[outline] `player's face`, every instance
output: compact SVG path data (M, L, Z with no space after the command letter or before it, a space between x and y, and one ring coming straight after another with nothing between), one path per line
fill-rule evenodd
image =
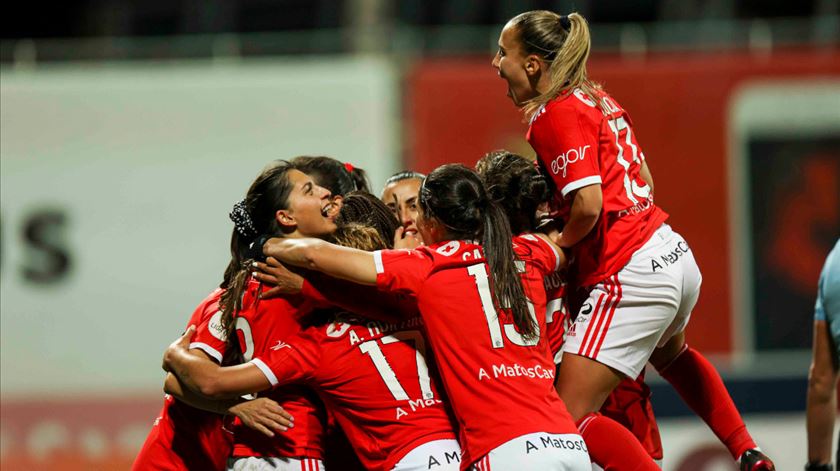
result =
M405 229L405 234L418 235L418 230L417 226L418 208L417 201L421 180L413 178L398 181L387 185L384 190L382 196L382 200L395 215Z
M287 209L278 211L278 218L284 226L296 228L292 235L296 234L302 237L321 237L331 234L337 229L333 220L340 208L341 200L332 198L328 190L315 184L309 176L297 170L290 170L287 175L293 187L289 197Z
M439 238L440 232L434 219L425 217L423 212L419 205L418 206L416 225L419 235L423 242L428 245L434 244L440 241Z
M498 75L508 83L508 95L516 106L520 106L538 95L532 82L527 69L529 62L534 60L533 56L529 57L525 53L521 45L516 28L509 24L504 27L501 33L498 42L499 49L493 59L492 66L497 69Z

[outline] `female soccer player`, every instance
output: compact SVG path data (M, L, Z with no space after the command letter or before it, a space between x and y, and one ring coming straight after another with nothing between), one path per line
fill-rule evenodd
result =
M643 381L639 383L627 378L610 395L607 402L612 408L600 411L615 422L596 414L590 414L580 430L589 447L589 452L593 461L605 469L621 469L627 462L650 461L642 454L646 453L653 459L662 459L658 432ZM524 157L501 150L488 153L477 162L476 169L483 181L489 195L503 207L510 223L512 233L521 237L536 230L538 209L547 202L550 195L546 180L532 162ZM547 327L545 335L548 341L552 360L559 365L568 319L564 299L564 286L562 269L545 277L544 281L547 298L545 314ZM609 434L612 439L609 447L599 447L598 434ZM632 431L638 441L634 440L628 431ZM590 445L593 435L595 446ZM645 447L639 448L640 441ZM515 235L514 244L519 239Z
M243 310L244 302L251 300L247 295L251 254L250 247L261 233L281 234L285 237L326 237L336 230L333 211L335 206L329 191L315 184L311 178L284 161L276 161L264 170L251 186L245 198L234 206L231 217L236 225L231 240L231 260L225 275L232 280L221 299L222 312L207 336L193 339L193 345L201 345L204 350L222 357L237 357L233 361L225 360L221 364L232 364L266 352L280 341L297 334L301 328L301 320L314 307L304 300L292 298L278 298L262 304L259 309ZM294 417L294 427L272 438L239 424L233 426L234 448L229 467L235 470L256 466L260 469L322 469L325 411L312 390L298 387L272 393L268 397L275 399Z
M745 469L773 469L773 465L756 447L715 369L705 358L685 344L684 329L699 294L700 274L686 240L664 223L668 215L654 204L652 178L637 141L628 114L585 73L591 43L587 23L578 13L565 16L546 11L531 11L516 16L504 26L493 65L508 85L508 95L531 121L527 136L543 169L553 181L552 215L566 223L557 244L572 251L571 283L588 291L564 346L564 359L558 373L558 391L577 420L598 409L623 376L637 378L648 359L706 422Z
M388 250L371 253L339 247L316 239L298 240L270 239L263 252L285 263L306 267L361 284L375 285L381 290L415 297L459 427L463 470L475 465L478 469L590 469L590 461L582 439L553 388L554 367L541 334L545 329L544 317L537 317L534 310L546 307L542 276L555 270L563 259L544 240L534 236L514 252L509 225L502 209L488 197L476 173L460 165L445 165L432 172L424 181L419 194L418 230L427 245L414 250ZM525 287L517 270L524 269Z
M321 428L317 421L307 420L316 410L294 396L277 398L312 426L299 427L275 440L268 439L276 432L285 432L291 424L289 415L274 400L262 399L235 405L243 400L215 402L204 400L183 390L171 375L167 380L165 390L180 401L168 397L161 415L135 462L134 469L223 469L234 445L234 455L250 456L254 454L273 456L272 446L286 446L277 452L281 456L306 456L310 453L319 453ZM286 224L287 231L293 225L302 226L306 235L322 235L334 230L335 225L325 213L333 209L328 192L311 184L308 177L284 162L277 161L265 168L252 185L246 200L235 208L231 215L237 221L231 240L233 258L226 271L222 285L205 299L192 316L190 323L199 327L196 342L189 346L191 354L205 363L229 363L233 355L226 357L226 333L222 326L224 306L229 305L230 293L247 278L237 269L243 261L243 251L247 249L249 232L254 230L254 220L242 220L241 213L246 204L256 205L263 214L274 215L271 205L293 222ZM234 437L222 429L222 416L196 410L182 402L221 414L234 411L241 420L231 427L236 433ZM252 333L243 327L247 346ZM295 411L297 402L302 402L304 407ZM308 183L311 187L308 194L303 190Z
M173 378L166 378L169 384L163 407L132 466L132 470L187 471L197 469L212 471L224 470L233 445L233 435L224 428L226 413L236 417L250 427L261 430L270 435L287 430L291 417L274 400L263 398L246 401L241 398L223 401L209 401L202 397L180 389L177 384L171 386ZM195 325L204 333L209 327L209 320L219 311L218 302L227 282L223 282L222 287L215 290L196 308L187 325ZM210 362L216 361L199 349L191 349L189 353Z
M404 305L414 313L394 324L376 322L343 312L329 313L327 317L247 364L229 368L193 361L186 352L187 336L180 339L166 355L168 365L193 388L208 394L223 396L238 394L301 382L315 388L333 412L368 470L399 471L427 469L458 470L460 462L460 451L453 427L437 386L435 371L426 352L421 320L417 315L415 304ZM398 223L380 201L371 195L357 193L346 196L339 219L344 223L333 236L339 244L370 250L386 248L385 240L391 240ZM249 309L262 308L250 302L260 290L259 284L253 281L246 296ZM372 220L371 214L386 215L386 219Z
M396 173L387 179L381 196L382 200L402 224L402 231L398 233L400 239L405 238L418 238L416 223L417 215L417 199L420 186L426 175L409 170Z

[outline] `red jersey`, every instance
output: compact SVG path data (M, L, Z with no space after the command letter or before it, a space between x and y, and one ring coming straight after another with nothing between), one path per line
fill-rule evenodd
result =
M455 432L437 384L436 371L427 352L421 319L416 316L394 324L364 320L342 314L333 317L329 324L310 327L271 351L252 360L274 386L298 383L309 385L318 392L344 431L365 469L388 471L410 451L426 442L441 439L455 439Z
M461 467L465 469L493 449L518 436L534 432L579 433L554 387L555 370L544 335L533 339L523 338L516 330L509 310L496 310L490 290L488 270L481 246L469 241L453 240L411 250L387 250L374 252L377 274L377 285L383 290L401 292L415 296L428 333L428 339L437 360L443 384L458 422L463 457ZM523 274L525 294L533 304L531 313L541 333L545 331L545 317L535 315L545 309L545 294L542 282L544 275L557 269L558 256L546 243L534 235L516 237L514 250L525 263L516 262Z
M572 265L571 279L579 286L593 285L618 272L669 216L654 204L651 189L639 175L644 156L633 132L629 114L604 92L599 93L600 107L579 90L556 97L535 114L528 131L527 139L537 153L540 164L552 179L556 187L551 203L552 216L568 221L572 200L568 198L573 191L594 184L602 185L603 209L595 226L589 234L573 247L574 261Z
M233 456L290 457L324 459L323 444L325 431L326 415L323 405L315 393L309 388L297 384L278 390L273 390L261 395L276 400L295 420L294 427L270 438L236 420L233 426L234 440ZM251 280L243 297L243 308L238 314L236 322L239 344L246 362L257 356L266 355L300 332L302 318L311 312L312 305L301 296L294 296L257 300L261 284Z
M224 416L195 408L166 395L163 408L134 463L132 469L137 471L144 470L188 471L197 469L212 470L224 470L232 449L233 436L223 428ZM196 335L207 335L207 321L219 311L218 303L223 290L217 288L196 308L187 325L196 325L198 329Z

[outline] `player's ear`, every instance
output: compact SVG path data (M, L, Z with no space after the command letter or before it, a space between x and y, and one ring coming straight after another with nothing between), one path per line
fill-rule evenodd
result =
M547 65L542 58L535 54L529 54L526 58L524 62L524 66L527 76L534 76L539 73L547 71Z
M281 209L276 211L275 217L280 226L286 230L293 230L296 226L296 221L292 211L288 209Z

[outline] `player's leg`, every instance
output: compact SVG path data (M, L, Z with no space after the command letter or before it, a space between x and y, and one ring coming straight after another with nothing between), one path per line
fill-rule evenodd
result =
M570 434L531 433L513 439L494 449L475 463L474 467L475 471L515 471L530 470L553 471L590 471L592 467L586 444L580 435Z
M614 389L600 410L601 414L614 420L629 430L639 441L651 457L661 467L663 455L662 443L655 416L651 403L651 395L650 390L644 379L645 371L634 380L626 378Z
M678 267L681 269L683 279L680 303L677 314L650 359L650 363L656 368L660 375L670 383L694 412L705 421L737 461L748 451L756 447L720 376L712 364L697 351L686 345L684 330L688 323L692 310L698 299L702 278L691 251L687 250L681 255ZM679 234L673 232L672 236L678 246L687 248L688 246Z
M430 469L445 471L457 471L460 469L461 457L461 449L457 440L451 439L443 439L428 442L416 447L408 453L394 466L393 471L426 471Z
M631 432L615 421L597 413L608 396L626 374L638 375L659 337L664 316L669 320L668 309L664 308L646 317L629 309L636 304L634 290L631 286L628 296L624 296L627 287L622 285L618 276L595 287L581 309L564 345L564 352L558 372L556 387L585 439L593 461L605 469L658 469L650 456ZM641 327L650 338L636 346L636 332Z

